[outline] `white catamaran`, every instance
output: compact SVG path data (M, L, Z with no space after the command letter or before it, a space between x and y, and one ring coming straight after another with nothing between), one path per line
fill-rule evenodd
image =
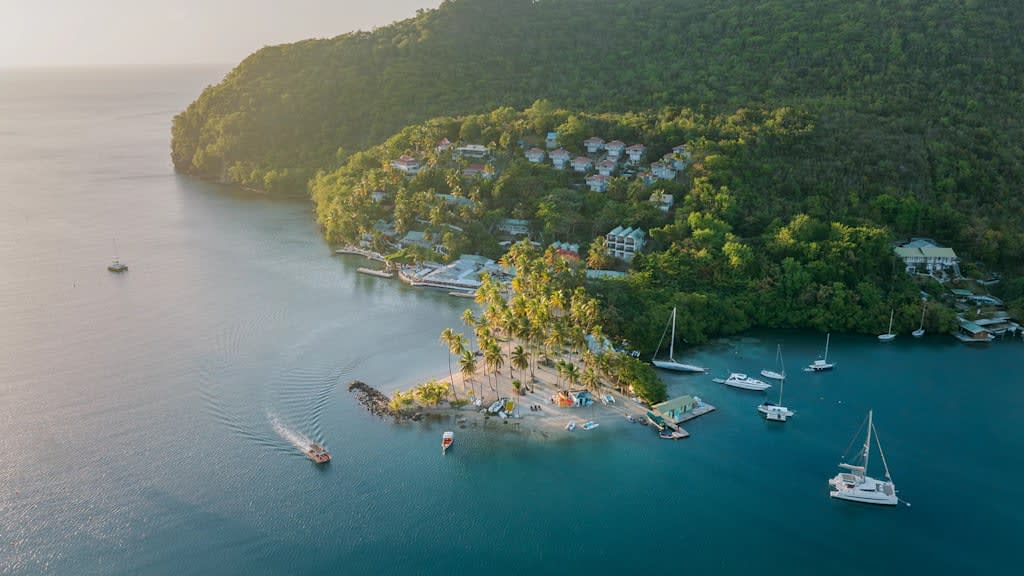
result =
M829 480L831 498L873 504L894 506L899 503L895 486L891 478L885 457L873 425L873 414L870 410L867 419L867 433L866 440L859 454L860 464L840 463L839 467L845 470ZM867 471L872 437L873 432L885 470L885 480L874 479L866 475Z
M653 358L652 362L656 367L664 369L683 372L700 373L706 372L705 368L694 365L677 362L674 358L674 350L675 328L677 310L674 307L671 318L671 334L669 356L669 360L656 360L657 356L664 338L664 333Z
M831 370L834 366L834 364L828 362L828 357L830 334L827 334L825 351L823 359L817 359L805 369L805 371L816 372Z

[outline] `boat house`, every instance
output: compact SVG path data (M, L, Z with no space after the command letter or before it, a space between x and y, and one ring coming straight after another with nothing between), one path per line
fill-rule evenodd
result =
M651 411L665 421L677 424L681 423L700 415L699 410L705 406L699 397L685 395L652 406Z

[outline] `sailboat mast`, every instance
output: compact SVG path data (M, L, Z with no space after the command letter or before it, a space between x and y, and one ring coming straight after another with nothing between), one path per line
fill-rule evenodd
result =
M777 349L779 357L782 379L781 377L780 384L779 400L778 402L779 406L782 406L783 391L785 380L785 373L784 362L781 356L781 344Z
M670 343L670 353L669 357L674 363L674 337L675 333L676 317L677 310L674 306L672 317L672 327Z
M887 333L891 334L892 332L892 327L894 312L894 310L891 310L889 326Z
M829 347L830 333L827 333L826 344L825 352L824 357L824 362L828 363L827 362L828 353Z
M923 329L923 321L925 316L926 308L926 304L923 304L922 308L922 312L920 324L919 329Z
M867 476L868 463L870 450L871 436L873 428L873 411L869 410L867 431L867 435L863 450L863 459L864 475Z

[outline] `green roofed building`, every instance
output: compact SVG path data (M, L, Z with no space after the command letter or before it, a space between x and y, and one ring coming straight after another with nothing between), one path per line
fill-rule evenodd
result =
M678 423L689 419L688 415L703 404L698 398L686 395L651 406L652 411L665 420L674 423Z

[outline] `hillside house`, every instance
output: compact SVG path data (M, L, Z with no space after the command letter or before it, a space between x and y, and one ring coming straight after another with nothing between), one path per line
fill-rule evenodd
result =
M601 174L596 174L587 177L586 182L590 189L595 192L604 192L607 190L609 182L609 177Z
M579 252L579 245L563 242L556 241L549 246L554 249L557 254L563 258L571 260L579 260L580 257Z
M662 162L655 162L650 165L650 172L657 178L665 180L674 180L676 176L676 172L671 167Z
M942 273L949 271L953 272L956 276L960 275L958 264L959 260L953 249L939 246L931 240L923 238L916 238L894 249L895 254L905 262L907 273L914 273L922 266L929 274Z
M391 161L391 166L409 176L415 175L421 167L420 161L408 155L403 155L396 159Z
M587 153L592 154L596 153L604 149L605 143L603 139L595 136L587 139L584 141L584 145L587 151Z
M625 149L629 162L636 164L640 162L645 152L646 148L643 144L634 144Z
M451 143L448 138L444 138L440 141L439 141L435 148L436 153L440 154L450 149Z
M465 178L479 178L490 179L494 177L494 170L492 166L480 164L470 164L463 169L462 173Z
M674 204L674 197L673 195L661 192L656 192L651 195L649 201L657 207L663 212L668 212Z
M548 149L553 149L558 147L558 136L557 132L548 132L545 139L545 144Z
M532 163L539 163L544 161L546 155L545 151L536 147L534 147L529 149L525 152L525 156L528 161Z
M585 172L590 169L593 165L593 161L589 158L584 156L580 156L573 159L571 164L574 171L579 172Z
M626 146L622 141L614 140L605 144L605 149L607 152L610 159L617 160L621 157Z
M559 170L563 170L571 157L571 155L566 149L559 148L549 153L549 157L551 158L554 168Z
M499 223L497 227L501 231L512 236L517 236L528 235L530 222L524 219L518 219L506 218Z
M463 158L473 158L478 159L487 157L491 154L489 148L483 145L475 144L468 144L457 148L456 149L456 154Z
M611 176L614 172L617 166L617 162L607 159L598 163L597 167L599 175L607 176Z
M646 187L652 184L656 181L656 177L651 173L646 171L642 171L637 173L636 178L642 182Z

